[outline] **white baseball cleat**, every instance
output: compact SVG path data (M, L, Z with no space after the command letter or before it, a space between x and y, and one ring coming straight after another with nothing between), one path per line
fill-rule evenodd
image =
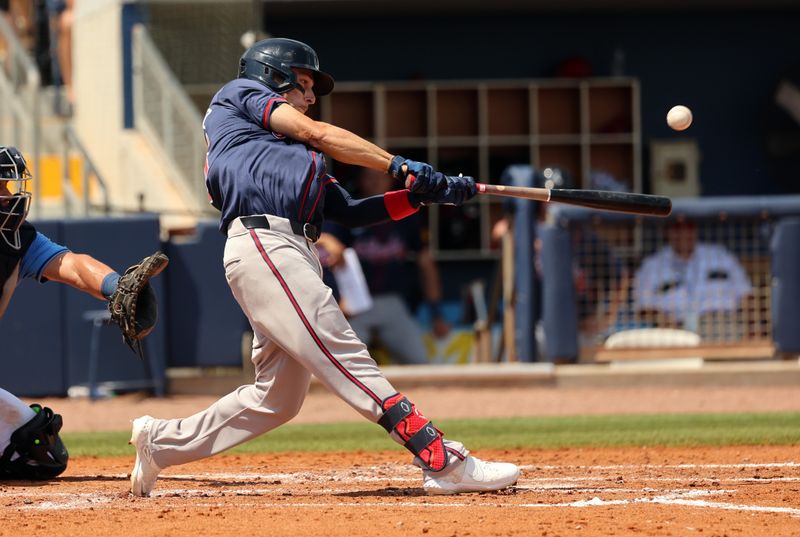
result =
M132 421L132 434L129 443L135 446L137 454L135 464L131 472L131 490L134 496L148 496L153 488L161 469L153 462L151 450L149 444L149 432L154 419L150 416L143 416Z
M495 491L504 489L516 483L520 474L519 468L515 464L498 462L486 462L468 455L466 459L461 463L454 464L440 472L423 471L424 477L423 488L427 494L453 494L469 492L476 492Z

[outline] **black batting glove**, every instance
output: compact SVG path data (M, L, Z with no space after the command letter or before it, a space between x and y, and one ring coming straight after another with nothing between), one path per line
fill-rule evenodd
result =
M434 171L431 165L426 163L406 159L399 155L392 158L388 171L389 175L396 179L401 180L404 184L411 192L420 193L427 193L445 189L446 185L443 179L434 177ZM405 172L403 168L405 165Z
M430 192L422 194L411 192L410 197L412 201L420 205L439 204L443 204L459 206L475 196L477 193L477 187L474 178L466 176L446 176L438 172L433 172L434 179L443 183L446 187L436 192Z

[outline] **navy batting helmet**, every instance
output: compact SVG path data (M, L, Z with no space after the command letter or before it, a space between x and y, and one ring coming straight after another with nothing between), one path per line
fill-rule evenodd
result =
M240 60L238 78L246 78L260 82L278 93L283 93L295 88L301 89L292 68L306 69L312 72L314 79L314 93L318 96L328 95L334 87L334 79L327 73L320 71L318 57L316 53L310 46L295 40L283 38L272 38L257 42L245 51Z
M0 235L7 244L13 248L17 249L21 247L19 229L27 216L30 205L31 194L27 189L27 183L31 178L24 158L17 148L0 146Z

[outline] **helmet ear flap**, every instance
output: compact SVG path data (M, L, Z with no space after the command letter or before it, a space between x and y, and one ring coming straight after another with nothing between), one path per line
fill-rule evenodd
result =
M286 88L279 92L282 93L298 87L296 78L292 71L292 76L287 76L281 71L272 67L268 66L266 68L266 76L273 81L274 86L280 88Z

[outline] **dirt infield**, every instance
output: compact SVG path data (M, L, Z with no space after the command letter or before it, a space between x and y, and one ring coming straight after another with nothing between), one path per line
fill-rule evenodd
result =
M420 474L402 453L299 454L223 456L199 463L166 469L151 499L129 496L127 476L132 459L76 459L62 478L50 484L8 483L0 484L0 536L42 535L77 536L269 535L274 536L333 536L378 535L387 537L412 535L455 536L533 535L549 537L574 535L601 536L609 535L794 536L800 534L800 467L796 448L740 447L721 449L636 449L479 452L478 456L508 460L521 464L524 472L516 487L504 493L433 497L422 494Z
M683 449L664 448L479 451L476 456L519 463L524 471L515 489L497 494L471 494L452 497L432 497L422 494L420 475L403 452L322 454L228 455L166 470L151 498L130 497L128 476L134 458L73 458L65 476L49 484L0 483L0 536L13 537L45 533L59 536L125 537L193 535L343 536L441 536L445 537L527 535L546 537L631 535L664 536L800 536L800 454L796 446ZM433 419L473 417L685 412L800 411L796 387L650 387L589 389L508 388L500 389L418 388L407 392ZM41 401L62 413L68 431L127 430L131 418L147 413L163 418L189 415L215 401L215 397L144 399L131 395L98 402L59 399ZM326 391L312 391L296 421L304 423L361 420L355 412Z

